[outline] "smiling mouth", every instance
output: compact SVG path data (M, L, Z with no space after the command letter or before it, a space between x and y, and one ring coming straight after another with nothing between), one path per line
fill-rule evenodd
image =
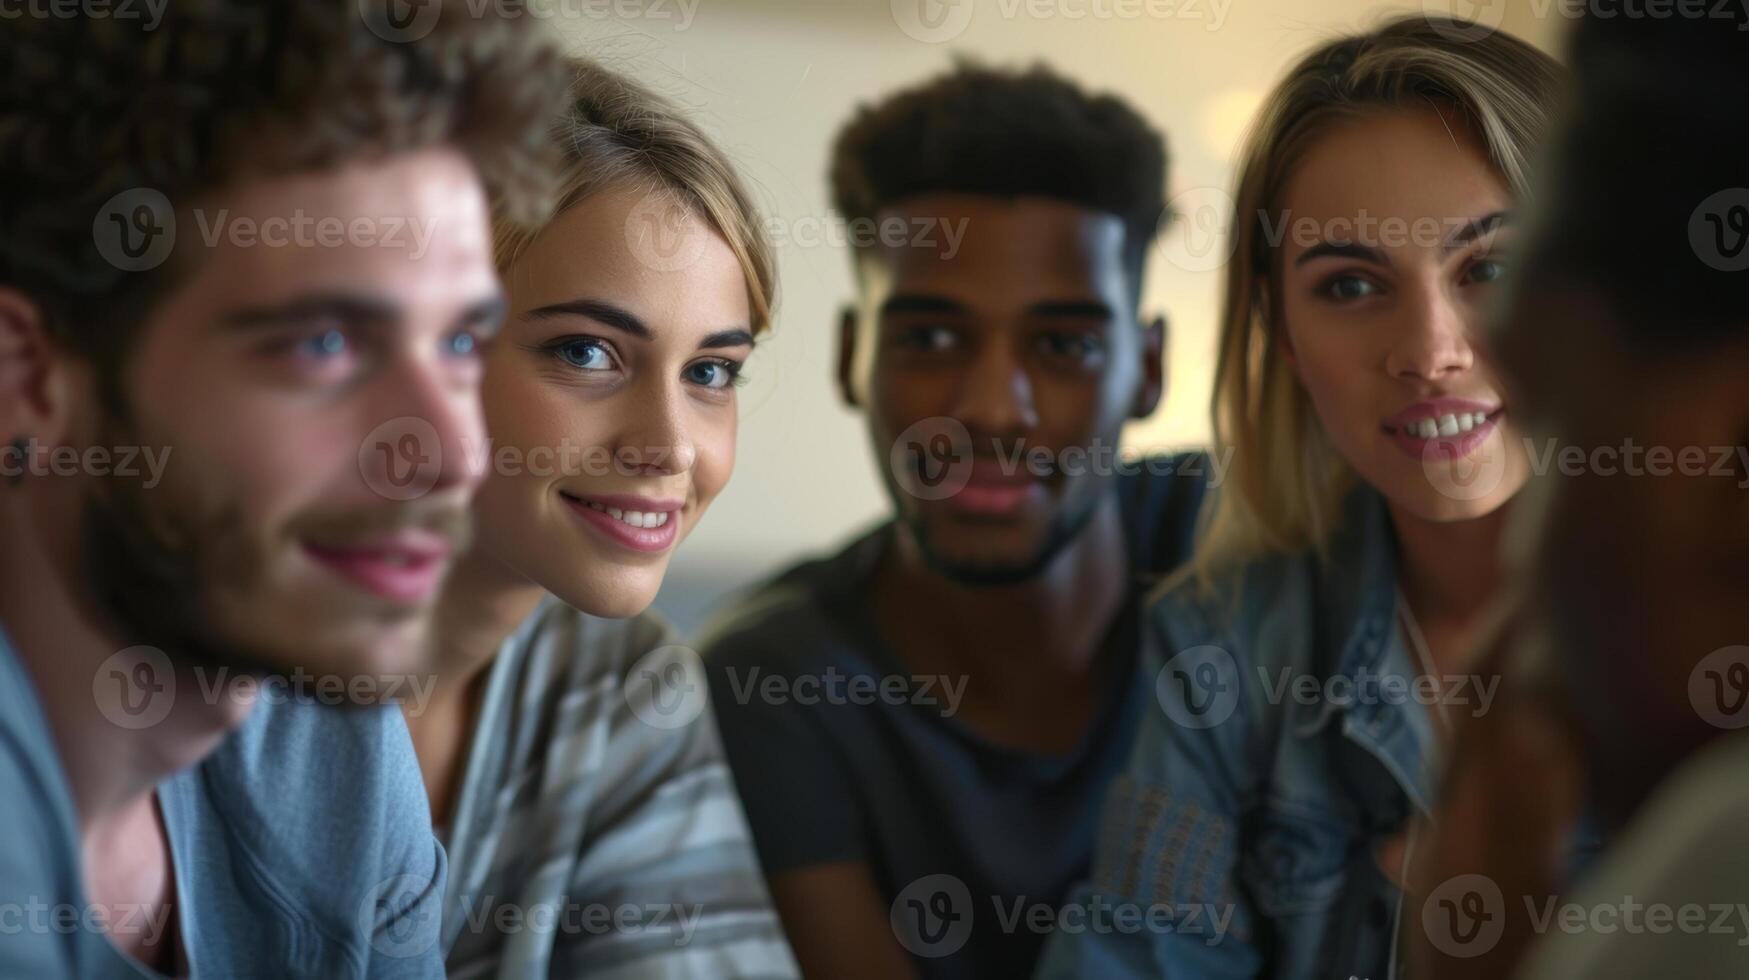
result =
M641 529L653 529L662 527L668 523L672 515L670 511L648 511L628 510L608 506L581 498L561 491L561 495L568 501L578 506L586 507L603 514L632 528Z
M581 497L564 491L558 493L567 506L597 538L633 552L655 554L668 551L678 539L680 507L661 510L631 509Z
M1447 413L1406 422L1399 427L1394 427L1387 424L1382 426L1384 432L1391 435L1402 435L1413 439L1430 440L1442 438L1456 438L1496 421L1505 413L1504 407L1488 412L1469 412Z
M450 565L450 549L441 541L423 540L416 542L390 541L367 544L338 544L303 542L304 553L319 565L361 589L389 602L408 605L422 603L435 593Z

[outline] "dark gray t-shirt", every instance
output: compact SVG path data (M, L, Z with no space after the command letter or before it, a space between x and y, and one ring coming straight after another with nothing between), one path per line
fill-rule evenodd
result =
M1139 675L1136 597L1149 581L1186 559L1209 472L1206 456L1151 457L1143 472L1118 480L1137 582L1104 642L1114 667L1101 710L1077 749L1061 756L1030 753L992 744L955 718L965 679L915 677L881 639L866 599L866 582L895 531L890 523L874 529L833 557L797 565L723 612L701 645L722 735L767 874L827 863L867 862L892 909L895 932L925 978L1020 977L1030 973L1062 899L1088 869L1099 806L1108 784L1122 768L1152 683Z

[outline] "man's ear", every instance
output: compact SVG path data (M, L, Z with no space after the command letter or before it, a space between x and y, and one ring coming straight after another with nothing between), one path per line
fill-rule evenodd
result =
M67 422L68 380L58 361L40 306L16 288L0 286L0 447L19 439L58 441Z
M1136 391L1136 403L1130 410L1130 418L1144 419L1153 414L1155 409L1160 408L1160 399L1166 395L1166 379L1168 375L1166 368L1166 341L1170 328L1163 314L1151 320L1142 329L1142 384Z
M857 331L857 313L855 307L847 304L840 311L838 339L837 381L841 398L845 405L852 408L861 408L855 389L854 377Z

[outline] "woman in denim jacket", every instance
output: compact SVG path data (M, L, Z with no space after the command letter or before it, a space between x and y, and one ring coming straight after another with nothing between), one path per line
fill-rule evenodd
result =
M1463 653L1485 631L1484 612L1502 579L1501 542L1507 504L1529 477L1529 458L1479 335L1534 154L1562 75L1553 60L1510 36L1467 22L1415 15L1320 47L1296 65L1266 103L1245 153L1236 199L1214 402L1217 445L1232 452L1231 475L1214 502L1197 554L1148 612L1159 710L1144 720L1128 771L1111 790L1091 883L1064 912L1044 972L1054 976L1380 978L1394 974L1399 920L1435 931L1464 908L1422 910L1401 900L1398 883L1414 860L1413 818L1429 813L1438 748L1453 722L1490 707L1495 679L1465 674ZM1488 923L1451 922L1458 939Z

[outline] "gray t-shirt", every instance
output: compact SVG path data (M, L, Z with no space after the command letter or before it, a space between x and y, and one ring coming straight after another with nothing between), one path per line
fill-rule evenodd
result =
M1079 746L1062 756L1031 753L993 744L954 717L965 680L916 678L882 640L863 588L895 529L884 524L831 558L797 565L725 612L701 644L728 755L768 874L835 862L866 862L892 908L895 932L925 978L1028 976L1060 903L1073 883L1087 874L1100 802L1109 783L1123 767L1151 683L1139 675L1136 596L1151 577L1174 568L1187 556L1208 475L1206 457L1154 457L1149 472L1118 481L1137 584L1107 635L1103 654L1115 666L1102 708Z
M450 978L687 978L794 977L798 973L767 894L717 734L697 654L675 645L665 623L650 614L622 621L590 617L550 597L506 640L491 667L453 826L446 831L452 871L443 932Z

